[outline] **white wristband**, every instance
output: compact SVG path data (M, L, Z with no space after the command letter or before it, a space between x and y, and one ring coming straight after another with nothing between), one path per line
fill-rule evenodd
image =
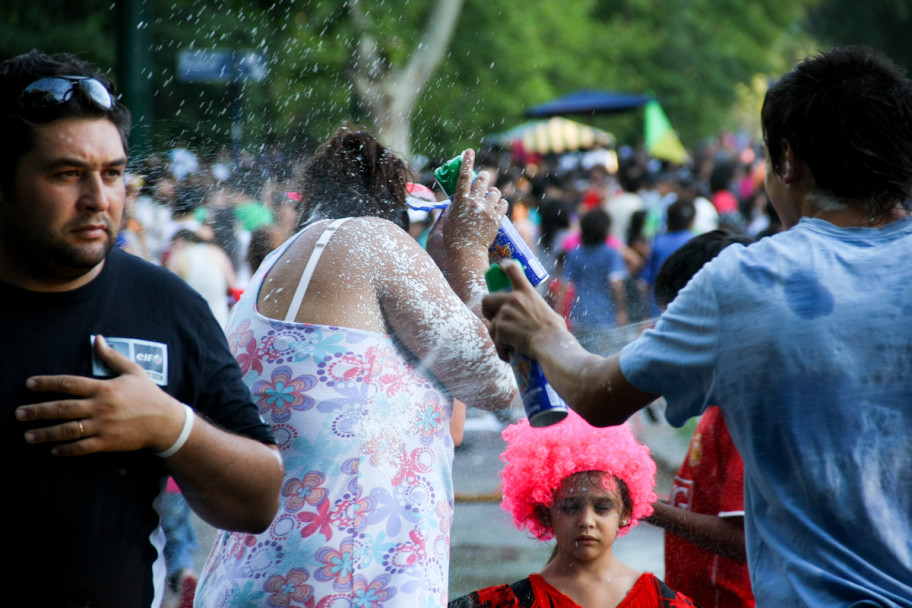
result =
M193 410L189 405L183 404L185 411L185 417L183 425L179 435L173 444L169 448L164 451L154 453L161 458L168 458L172 456L184 446L191 432L193 425L195 415Z

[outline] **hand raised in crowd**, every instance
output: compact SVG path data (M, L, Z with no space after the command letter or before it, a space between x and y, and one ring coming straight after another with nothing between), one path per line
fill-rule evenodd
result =
M158 387L140 366L110 347L102 337L98 335L94 343L95 355L118 375L112 379L100 379L70 375L35 376L28 379L27 386L32 391L62 393L74 396L70 398L21 406L16 409L16 418L23 422L46 421L56 423L26 431L26 441L31 444L62 442L52 448L52 453L61 456L79 456L98 452L127 451L149 448L161 452L171 446L180 433L185 415L181 404Z
M463 152L461 165L454 196L451 205L444 210L442 220L435 223L428 237L427 244L427 251L445 274L450 271L448 261L452 253L458 256L471 252L486 252L495 236L501 220L507 209L507 203L497 188L489 187L490 177L488 171L482 171L472 183L472 174L475 156L474 150L468 149Z
M447 252L451 255L469 248L479 248L486 252L495 237L501 221L507 210L507 202L497 188L490 185L491 177L487 171L481 171L473 183L472 174L475 157L474 151L469 149L464 152L452 204L447 210L443 230L444 241Z
M472 182L472 170L475 158L474 150L468 149L462 154L462 161L452 202L429 236L427 250L438 266L442 270L454 292L480 317L480 300L485 293L484 272L488 266L488 249L496 236L501 220L507 211L507 203L498 189L489 186L490 174L484 170Z

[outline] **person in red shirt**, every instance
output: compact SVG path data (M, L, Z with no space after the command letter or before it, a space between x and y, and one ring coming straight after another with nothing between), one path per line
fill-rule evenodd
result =
M747 608L755 605L749 579L744 536L744 518L743 461L732 440L720 408L712 406L703 414L691 439L688 452L675 477L668 501L655 503L653 513L645 520L665 529L665 579L668 584L688 595L703 608ZM752 239L723 230L716 230L693 238L668 258L656 276L656 301L664 309L697 271L731 243L749 244Z

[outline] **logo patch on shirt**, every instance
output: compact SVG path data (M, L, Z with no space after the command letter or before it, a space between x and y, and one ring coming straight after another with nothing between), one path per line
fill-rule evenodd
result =
M160 386L168 386L168 350L166 344L131 338L106 337L104 338L110 346L121 354L140 365L151 379ZM106 364L97 359L94 349L95 335L90 336L92 348L92 372L94 376L101 376L112 377L116 375Z
M702 437L702 433L695 433L692 438L689 448L688 458L690 467L695 468L701 463L703 455Z

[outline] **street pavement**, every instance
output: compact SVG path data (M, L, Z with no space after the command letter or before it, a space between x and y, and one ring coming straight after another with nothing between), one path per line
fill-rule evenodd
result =
M451 536L450 599L455 598L482 587L516 581L542 569L551 553L553 543L542 543L515 528L508 514L500 509L499 456L504 446L500 431L509 420L515 420L522 412L510 412L507 421L496 419L492 414L470 410L463 443L455 452L453 478L456 497L455 518ZM658 465L656 493L668 495L674 474L686 453L688 435L661 422L654 422L641 412L631 420L634 432L649 448ZM641 523L615 542L614 552L621 560L634 568L664 576L664 531L648 524ZM195 556L197 571L201 571L215 536L215 530L194 516L199 543ZM163 604L163 608L176 608L176 599L169 591Z

